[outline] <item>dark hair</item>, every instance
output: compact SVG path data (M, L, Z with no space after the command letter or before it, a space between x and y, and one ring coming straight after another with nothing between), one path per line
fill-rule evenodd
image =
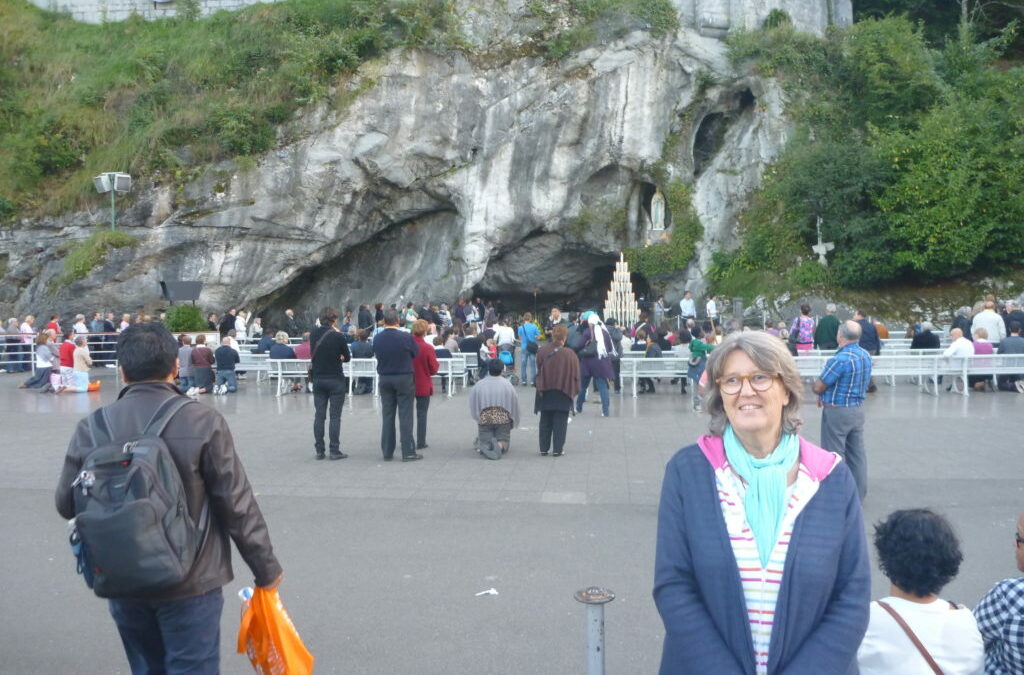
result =
M679 342L684 343L689 343L692 339L691 334L689 330L685 328L681 328L678 333Z
M703 336L703 331L699 325L695 325L690 331L692 339L701 339Z
M801 304L800 309L801 313L805 315L809 315L811 310L810 305L808 304Z
M364 328L357 331L357 341L366 341L369 335L370 331Z
M943 517L928 509L897 510L875 526L875 545L877 550L880 569L897 588L920 597L936 594L957 575L963 558L958 540L949 522Z
M399 323L399 317L398 312L394 309L389 309L384 311L383 316L383 321L386 326L397 326Z
M332 325L339 319L339 313L337 309L332 307L324 307L320 312L319 320L322 326Z
M1009 327L1009 331L1012 335L1012 333L1017 333L1021 332L1022 327L1019 321L1014 320L1010 322Z
M496 358L488 361L487 364L487 368L489 375L494 376L500 376L504 370L505 365L500 359Z
M172 372L178 356L178 346L174 337L161 322L132 324L120 334L117 343L117 360L124 372L124 378L128 383L164 379Z

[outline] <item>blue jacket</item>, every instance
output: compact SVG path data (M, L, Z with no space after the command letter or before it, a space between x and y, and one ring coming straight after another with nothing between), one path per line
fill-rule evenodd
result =
M710 458L697 444L679 450L666 468L659 511L654 596L666 629L660 675L755 675L753 647L739 574L717 495L714 471ZM856 652L868 625L870 596L870 571L860 503L852 474L843 462L822 479L819 489L795 521L782 580L769 651L768 672L772 675L848 675L857 673ZM801 439L801 457L825 452Z
M871 354L876 354L880 352L881 348L881 343L876 329L869 320L863 319L858 321L862 329L862 334L859 343L860 346Z

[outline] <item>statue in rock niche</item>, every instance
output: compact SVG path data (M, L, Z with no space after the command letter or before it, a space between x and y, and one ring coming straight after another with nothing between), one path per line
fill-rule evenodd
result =
M658 188L652 198L650 207L651 229L659 231L665 229L665 198Z

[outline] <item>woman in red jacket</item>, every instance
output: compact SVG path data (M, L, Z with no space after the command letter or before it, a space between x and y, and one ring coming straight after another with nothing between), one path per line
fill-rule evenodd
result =
M429 326L427 321L420 319L413 323L412 332L414 341L418 347L418 354L413 360L416 405L415 408L417 449L423 449L428 447L426 441L427 417L430 399L433 393L432 377L438 372L439 366L434 347L426 342L424 338L428 330Z

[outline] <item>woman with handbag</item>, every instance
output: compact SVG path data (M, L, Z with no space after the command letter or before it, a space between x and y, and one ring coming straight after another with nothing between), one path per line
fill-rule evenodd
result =
M975 618L969 609L939 598L938 594L957 574L963 558L957 538L946 518L926 509L897 510L875 528L875 543L880 567L891 583L889 596L871 603L868 629L858 651L858 662L861 675L898 673L902 675L981 675L984 671L984 645Z
M801 352L809 351L813 348L815 328L816 326L814 319L810 316L811 307L807 304L802 304L800 308L801 315L794 319L790 327L788 338L791 354L797 355Z
M608 381L614 379L614 370L612 364L613 347L610 335L597 313L587 311L582 318L586 318L587 326L583 334L584 345L579 354L580 364L581 387L576 402L576 413L582 413L587 389L592 379L594 380L601 398L602 417L609 417L609 402Z

